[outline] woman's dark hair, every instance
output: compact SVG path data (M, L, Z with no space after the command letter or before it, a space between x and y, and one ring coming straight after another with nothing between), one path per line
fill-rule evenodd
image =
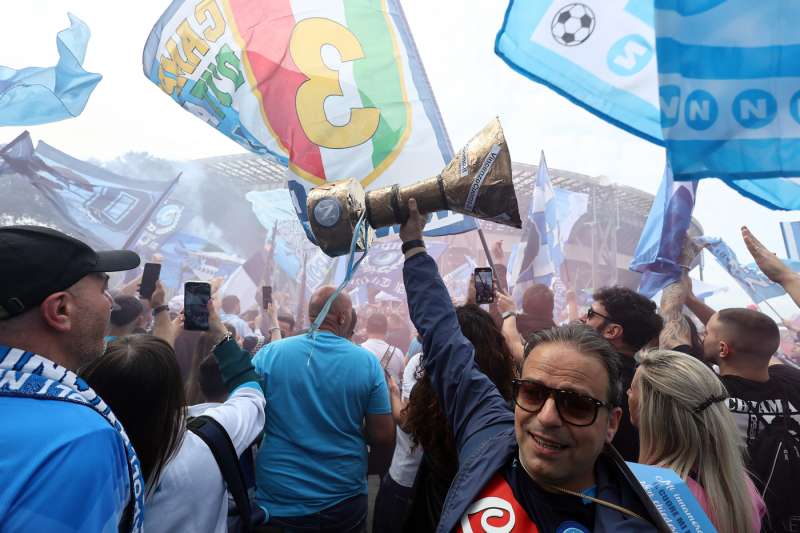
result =
M154 488L163 469L179 448L185 431L186 403L180 372L172 347L161 339L148 335L131 335L118 338L109 344L103 356L97 358L80 370L80 374L109 406L123 426L131 441L140 461L148 492Z
M212 336L203 334L198 340L192 357L188 375L184 383L186 401L188 405L195 405L206 402L207 400L200 387L200 365L213 351L215 346L215 342Z
M441 468L441 474L453 476L457 469L457 452L450 426L429 378L420 369L417 382L412 390L406 410L406 419L405 430L411 434L415 446L420 444L433 463ZM475 304L466 304L455 309L462 332L475 349L474 356L477 366L497 387L502 397L510 402L512 398L512 381L515 376L514 360L501 331L488 313Z

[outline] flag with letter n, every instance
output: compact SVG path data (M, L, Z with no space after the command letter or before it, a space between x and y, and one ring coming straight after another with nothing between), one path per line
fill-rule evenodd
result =
M532 80L543 84L605 120L645 139L662 145L662 132L660 120L653 15L653 0L584 0L577 2L558 0L510 0L502 27L496 38L495 52L512 68Z
M368 190L397 184L406 185L438 174L451 159L453 151L399 0L174 0L153 27L145 46L143 57L144 74L176 103L251 152L269 156L286 166L289 190L307 235L313 240L306 208L307 191L314 186L349 178L357 179ZM426 234L453 234L477 228L472 217L442 211L435 214ZM377 231L380 237L392 231L388 228Z
M676 181L713 177L729 180L800 176L800 61L800 43L796 23L800 18L800 2L787 1L717 0L655 0L655 22L662 124L666 145Z

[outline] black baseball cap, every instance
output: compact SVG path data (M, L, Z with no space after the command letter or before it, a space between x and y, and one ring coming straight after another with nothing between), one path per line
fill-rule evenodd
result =
M50 295L68 288L90 273L124 271L136 268L140 263L140 258L136 253L128 250L96 251L81 241L53 229L37 226L0 226L0 320L12 317L37 306Z

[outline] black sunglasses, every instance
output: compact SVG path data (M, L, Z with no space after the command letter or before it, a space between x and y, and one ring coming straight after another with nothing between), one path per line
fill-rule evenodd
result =
M612 318L606 315L604 315L596 311L591 307L590 306L587 310L586 315L587 319L591 319L594 316L598 316L610 322L612 322L616 323L618 322L612 319Z
M535 381L519 379L513 379L513 393L516 405L525 411L532 413L538 413L543 407L548 398L554 397L556 408L562 420L571 425L581 427L592 425L596 420L600 407L611 408L610 404L576 392L562 389L553 389Z

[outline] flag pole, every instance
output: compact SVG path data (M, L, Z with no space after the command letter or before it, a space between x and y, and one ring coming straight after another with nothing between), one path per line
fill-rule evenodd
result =
M495 271L495 266L484 234L480 225L477 230L478 234L488 262L489 266Z
M305 292L307 280L307 252L303 250L302 272L299 283L298 296L295 321L297 329L301 329L304 324L304 308Z
M123 246L123 249L128 249L136 243L145 227L149 223L152 216L174 189L183 173L181 170L167 188L160 196L153 206L145 216Z

